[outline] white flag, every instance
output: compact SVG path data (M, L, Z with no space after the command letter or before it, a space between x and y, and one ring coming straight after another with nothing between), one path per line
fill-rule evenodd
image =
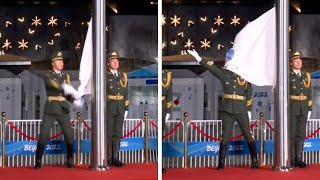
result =
M82 95L91 94L92 92L92 76L93 56L93 47L92 28L92 20L90 20L90 21L85 41L84 46L82 53L80 65L79 75L80 85L78 88L79 93Z
M276 24L275 7L274 7L253 21L249 23L237 34L231 52L233 49L233 56L230 61L226 61L225 68L239 75L246 80L251 83L258 86L275 86L276 82Z

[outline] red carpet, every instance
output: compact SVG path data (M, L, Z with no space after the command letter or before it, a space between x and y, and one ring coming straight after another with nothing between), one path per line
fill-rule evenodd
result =
M261 169L257 170L250 169L249 167L226 167L224 171L219 171L213 168L206 168L182 169L168 169L167 173L163 174L163 180L180 179L184 179L182 180L188 179L205 180L209 179L226 180L320 180L320 165L312 165L305 169L295 169L292 171L287 173L283 172L278 172L274 171L269 167L265 167Z
M82 167L74 169L69 169L62 167L55 167L45 166L39 170L35 170L31 168L0 168L0 180L106 180L110 179L123 180L153 180L157 179L157 164L131 164L121 168L112 168L111 170L103 172L98 172L87 169L89 168Z

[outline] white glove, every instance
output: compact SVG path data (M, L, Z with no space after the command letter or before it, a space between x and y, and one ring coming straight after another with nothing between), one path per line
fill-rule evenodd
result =
M75 99L73 102L74 106L78 108L82 108L84 104L84 100L83 102L82 98L77 98L79 99Z
M65 93L65 94L70 95L68 94L72 95L75 99L77 99L81 98L81 94L71 85L64 83L60 86L63 88L63 89Z
M311 111L308 111L308 115L307 116L309 120L311 116Z
M249 120L251 120L251 112L249 110L248 113Z
M169 119L170 115L169 113L166 113L165 119L166 123Z
M125 111L124 115L124 119L127 119L128 111Z
M193 56L196 60L198 62L200 62L202 60L198 53L193 49L194 50L187 50L189 54Z

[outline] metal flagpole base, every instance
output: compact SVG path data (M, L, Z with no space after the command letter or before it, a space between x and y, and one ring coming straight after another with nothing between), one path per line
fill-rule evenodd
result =
M281 166L277 167L273 167L272 169L275 171L285 172L289 172L293 170L293 168L291 167L284 166Z
M91 167L92 170L97 171L109 171L111 168L108 166L99 166L97 167Z

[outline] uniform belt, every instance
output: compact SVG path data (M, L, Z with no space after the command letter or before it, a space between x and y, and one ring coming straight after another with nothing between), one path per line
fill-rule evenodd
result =
M236 100L245 100L246 98L247 97L235 94L224 94L224 98Z
M66 101L66 98L62 96L48 96L48 100L49 102L54 101Z
M163 101L167 98L165 96L162 96L162 101Z
M307 96L299 95L301 96L290 95L290 99L292 100L296 100L301 101L307 100Z
M109 95L108 94L107 99L112 100L117 100L117 101L125 99L124 98L124 96L120 95Z

